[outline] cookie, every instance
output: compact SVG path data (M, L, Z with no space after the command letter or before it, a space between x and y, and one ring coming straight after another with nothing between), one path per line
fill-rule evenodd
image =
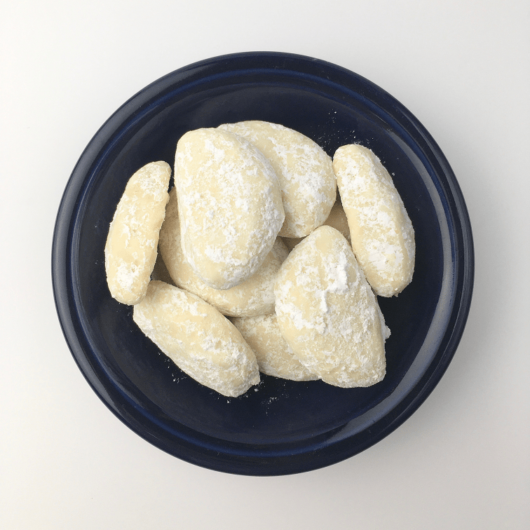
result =
M218 129L199 129L185 134L178 142L175 163L175 181L184 256L196 274L208 285L216 289L228 289L243 282L257 272L271 250L284 220L284 212L278 178L272 166L259 150L246 140L226 131Z
M349 244L341 233L329 226L322 226L313 232L295 247L281 267L275 286L277 320L282 334L294 353L306 368L327 383L345 388L370 386L384 379L386 367L384 343L387 333L377 301L360 268Z
M110 226L105 248L105 266L108 286L112 296L119 302L130 305L138 303L145 295L156 260L159 233L165 214L165 208L168 201L168 187L172 168L165 162L151 162L138 170L129 180L123 195L119 202Z
M174 187L170 193L170 199L166 209L166 217L160 233L159 248L170 275L175 285L193 293L214 306L224 315L236 317L249 317L274 313L274 282L281 265L289 253L281 238L277 239L262 265L255 274L237 286L224 290L215 289L206 284L194 271L185 258L182 248L180 226L178 214L176 191Z
M318 144L301 133L280 125L262 121L247 121L237 123L220 125L221 129L230 131L245 138L254 144L269 159L277 174L280 182L285 213L285 220L279 235L283 237L297 238L306 236L319 226L323 224L329 215L336 198L336 179L333 171L331 159Z
M401 198L389 174L377 156L368 148L358 145L348 145L339 148L335 154L333 164L343 205L348 221L354 253L365 274L368 281L377 295L387 297L398 295L412 280L415 260L415 247L414 230Z
M213 307L196 296L178 288L159 281L150 281L144 300L134 306L133 319L145 335L150 339L181 369L199 383L225 396L236 397L246 392L251 386L259 383L259 370L255 355L234 325Z

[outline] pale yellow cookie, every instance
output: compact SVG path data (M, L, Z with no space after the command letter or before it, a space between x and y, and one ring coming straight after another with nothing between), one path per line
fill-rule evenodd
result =
M184 255L196 274L211 287L218 289L228 289L242 283L253 275L263 263L271 250L284 220L284 213L278 179L272 166L260 151L246 140L226 131L218 129L199 129L185 134L178 142L175 165L175 180Z
M378 158L372 151L359 145L348 145L339 148L335 153L333 165L336 174L343 207L347 217L351 235L352 246L357 259L376 294L386 297L397 295L411 282L414 270L415 256L414 230L401 198L394 185L391 177Z
M283 237L303 237L325 222L336 199L336 179L333 172L331 158L313 140L298 132L280 125L262 121L247 121L231 124L222 124L220 128L232 132L249 140L269 159L277 174L280 182L285 213L285 220L279 235Z
M145 335L150 339L187 374L201 384L216 391L225 396L236 397L246 392L251 386L259 383L259 370L255 355L234 325L213 307L193 294L159 281L151 281L144 299L134 307L133 319Z
M319 379L301 364L282 335L275 315L265 315L251 318L234 318L233 322L254 352L261 372L275 377L297 381L307 381Z
M105 264L108 286L112 296L121 303L133 305L139 302L145 295L156 258L159 233L165 214L165 207L168 201L168 187L172 169L166 162L160 161L150 163L140 169L129 179L124 193L119 202L110 226L105 248Z
M330 384L342 387L368 387L384 379L386 365L384 343L388 332L383 322L376 298L367 282L346 239L336 230L326 225L318 228L295 247L280 269L275 286L277 320L282 334L301 363L311 372Z
M247 317L274 313L274 283L276 275L281 265L287 256L288 251L281 239L277 238L272 249L266 257L264 262L254 275L238 285L226 290L218 290L207 285L193 270L185 258L182 249L180 227L177 204L176 191L174 187L170 193L170 199L166 209L166 217L160 232L159 248L170 275L176 285L193 293L214 306L222 313L228 316L241 317Z

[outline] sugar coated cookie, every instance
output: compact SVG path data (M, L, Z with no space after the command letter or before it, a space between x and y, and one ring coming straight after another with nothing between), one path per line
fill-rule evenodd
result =
M277 174L280 182L285 213L285 221L280 232L281 237L303 237L325 222L336 199L336 181L330 157L313 140L298 132L281 125L260 121L246 121L233 124L223 124L220 128L232 132L249 140L269 159Z
M209 304L192 294L159 281L150 281L145 299L134 306L133 319L145 335L151 339L177 366L198 382L216 391L225 396L236 397L247 391L251 386L259 383L259 370L255 355L233 324Z
M168 187L172 168L165 162L151 162L138 170L129 180L124 193L119 202L110 226L105 248L105 265L108 285L112 296L121 303L133 305L139 302L145 295L152 271L156 261L159 231L165 216L165 208L168 201Z
M195 272L205 283L216 289L228 289L243 282L257 271L272 248L284 220L284 213L278 179L272 166L259 150L246 140L226 131L218 129L199 129L187 133L180 139L177 146L175 166L175 180L184 255Z
M241 317L247 317L274 313L274 281L281 265L289 253L281 238L277 239L262 265L255 274L237 286L224 290L215 289L206 284L193 270L185 258L182 249L180 227L177 204L176 191L174 187L170 193L170 199L166 209L166 217L160 232L159 248L170 275L176 285L193 293L214 306L222 313L228 316Z
M280 269L275 286L277 320L282 334L295 354L308 370L330 384L342 387L364 387L373 385L383 379L386 367L384 346L386 331L376 299L365 278L346 239L336 229L322 225L295 247Z
M351 235L352 246L356 257L374 291L380 296L389 297L399 294L412 280L415 260L415 249L414 230L401 198L394 185L391 177L378 158L372 151L359 145L348 145L339 148L335 153L333 165L336 174L343 207L347 217Z

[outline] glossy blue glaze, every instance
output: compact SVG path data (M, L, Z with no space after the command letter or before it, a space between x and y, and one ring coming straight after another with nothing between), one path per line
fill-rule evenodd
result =
M471 228L463 197L447 160L423 126L395 98L362 77L334 65L305 57L279 53L244 53L208 59L176 71L151 84L123 105L101 128L84 151L68 182L57 218L53 244L52 273L57 310L68 345L85 378L102 400L125 424L154 445L182 459L214 470L251 475L276 475L308 471L343 460L378 442L405 421L424 401L445 372L463 332L471 300L474 268ZM392 175L416 230L417 258L413 282L397 299L378 299L393 336L387 341L387 374L383 382L367 389L341 389L318 382L297 383L264 376L260 385L238 398L227 399L189 379L146 338L131 320L132 309L113 301L105 284L104 247L109 224L129 176L141 166L153 160L164 160L172 165L177 141L187 130L252 119L280 123L299 131L318 142L331 156L340 145L357 142L374 149Z

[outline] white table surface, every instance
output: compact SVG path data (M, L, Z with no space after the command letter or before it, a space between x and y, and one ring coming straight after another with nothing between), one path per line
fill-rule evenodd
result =
M0 529L253 529L287 528L430 529L530 529L530 288L529 185L530 119L530 4L524 0L419 0L325 1L270 0L260 3L241 0L210 1L4 0L0 5L0 228L1 232L0 405ZM115 418L91 390L73 360L61 333L52 296L50 260L53 225L62 192L78 157L97 129L124 101L153 80L184 65L219 54L260 50L294 52L330 61L361 74L391 93L416 115L438 142L454 169L467 202L474 231L477 264L473 304L464 336L453 362L432 395L404 425L374 447L346 461L318 471L285 477L259 478L228 475L196 467L168 455L144 441Z

